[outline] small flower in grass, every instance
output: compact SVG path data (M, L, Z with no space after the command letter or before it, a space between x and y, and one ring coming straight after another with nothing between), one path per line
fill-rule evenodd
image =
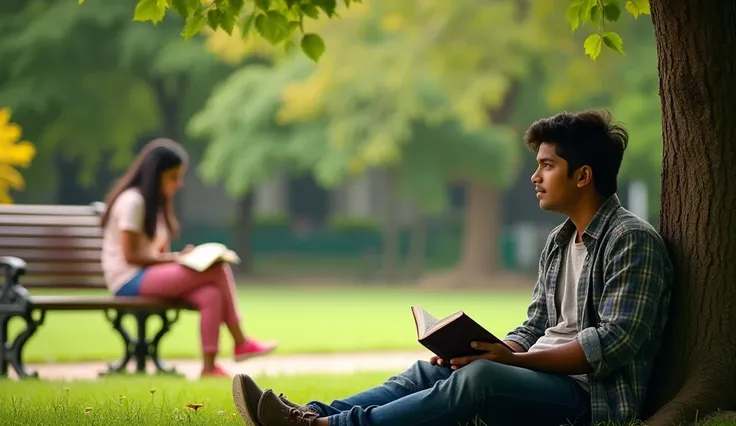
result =
M236 419L238 416L234 413L227 413L226 417L233 418L231 419Z
M94 409L91 407L84 407L83 410L84 414L90 414L90 412Z
M151 388L149 391L150 394L153 395L155 394L156 390L157 389Z
M204 405L200 403L190 403L185 405L187 406L185 407L192 409L196 412L201 408L205 406Z

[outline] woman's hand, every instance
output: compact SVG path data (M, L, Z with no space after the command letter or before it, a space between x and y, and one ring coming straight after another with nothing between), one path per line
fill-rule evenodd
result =
M194 246L190 244L188 244L182 249L180 253L183 254L185 254L191 252L194 248Z

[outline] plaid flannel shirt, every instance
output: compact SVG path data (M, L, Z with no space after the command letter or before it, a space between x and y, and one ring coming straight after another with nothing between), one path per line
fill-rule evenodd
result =
M617 196L613 195L605 201L584 232L582 238L588 253L582 271L577 290L578 328L576 338L593 370L589 375L592 422L627 422L638 418L645 395L655 355L660 346L662 330L666 321L673 276L673 268L663 241L653 227L622 207ZM525 322L507 335L505 339L515 342L527 350L544 334L546 329L557 324L558 312L554 297L566 246L577 229L569 219L550 233L539 263L539 277L535 286Z

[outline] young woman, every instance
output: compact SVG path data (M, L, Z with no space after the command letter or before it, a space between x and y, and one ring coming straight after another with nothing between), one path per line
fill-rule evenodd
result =
M124 176L120 179L106 198L106 208L101 222L104 232L102 255L102 267L109 290L115 295L160 298L183 299L195 305L200 313L200 332L203 355L202 377L215 376L230 376L214 361L218 351L220 326L225 323L234 340L234 359L238 361L270 352L276 347L276 343L261 343L245 336L241 328L232 271L227 263L217 263L204 272L198 272L176 263L179 253L170 251L170 239L179 233L179 225L173 213L172 200L175 193L180 189L187 164L188 155L178 143L167 139L157 139L146 145ZM191 250L188 245L181 253Z

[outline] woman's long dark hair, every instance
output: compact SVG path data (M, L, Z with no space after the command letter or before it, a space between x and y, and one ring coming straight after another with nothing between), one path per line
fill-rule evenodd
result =
M188 163L188 155L181 145L173 140L160 138L151 141L143 148L127 171L115 184L104 200L106 207L101 219L101 227L105 227L108 221L112 205L121 193L130 188L137 188L141 193L145 201L144 232L151 240L155 236L158 214L163 213L168 230L172 237L178 235L180 229L179 224L173 212L173 205L171 200L161 194L161 182L162 174L167 170Z

